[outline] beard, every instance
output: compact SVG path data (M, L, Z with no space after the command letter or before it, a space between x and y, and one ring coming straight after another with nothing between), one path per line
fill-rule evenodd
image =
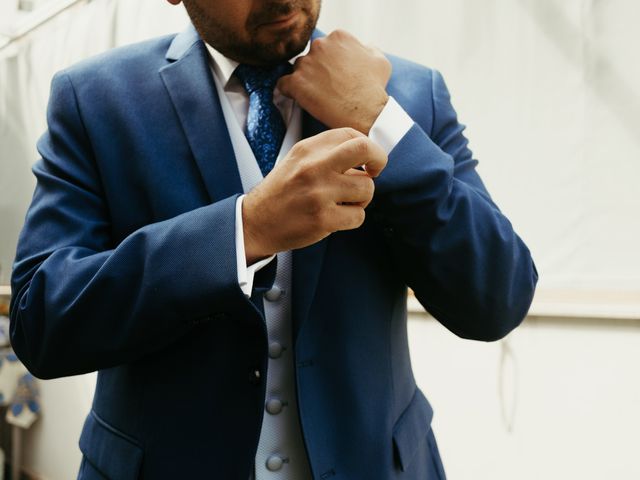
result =
M225 56L241 63L266 66L278 64L291 58L303 51L306 46L317 23L320 7L320 0L316 3L312 0L291 0L284 3L280 2L267 3L260 9L252 12L246 21L244 32L237 32L206 11L194 0L182 0L195 27L202 39ZM303 19L295 24L278 32L278 38L268 40L260 38L260 26L291 14L298 11Z

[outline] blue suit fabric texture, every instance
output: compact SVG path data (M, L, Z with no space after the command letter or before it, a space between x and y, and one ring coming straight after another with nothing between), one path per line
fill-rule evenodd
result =
M41 159L32 167L38 183L19 242L12 278L11 337L16 354L36 377L48 379L99 371L94 400L79 441L83 457L78 479L146 480L201 479L247 480L252 469L263 418L268 347L265 320L259 307L242 293L237 280L235 240L235 202L243 188L203 42L192 27L185 32L110 51L54 75L45 132L37 144ZM445 476L431 426L433 409L415 382L410 361L407 334L407 286L438 321L459 337L487 341L503 338L525 318L538 276L529 252L485 189L440 73L396 57L389 57L394 69L387 90L415 121L412 127L390 154L387 167L375 182L376 194L359 229L335 233L311 246L293 251L291 298L296 382L301 426L315 480L443 480ZM272 286L275 272L274 262L255 277L254 299ZM303 115L304 138L327 129L308 114Z

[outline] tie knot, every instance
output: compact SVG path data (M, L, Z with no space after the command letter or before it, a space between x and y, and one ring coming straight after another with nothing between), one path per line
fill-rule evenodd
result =
M235 69L235 75L242 83L248 94L261 90L267 90L272 92L279 78L291 71L291 66L288 62L284 62L275 66L269 67L264 67L241 64Z

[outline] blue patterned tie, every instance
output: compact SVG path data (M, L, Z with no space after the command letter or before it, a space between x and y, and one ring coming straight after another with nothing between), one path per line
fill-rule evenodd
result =
M286 128L280 112L273 102L273 91L276 83L281 76L291 71L291 66L288 62L272 67L260 67L243 64L239 65L234 72L236 76L242 83L249 96L249 108L246 131L246 136L258 163L263 176L267 175L275 164L285 134Z

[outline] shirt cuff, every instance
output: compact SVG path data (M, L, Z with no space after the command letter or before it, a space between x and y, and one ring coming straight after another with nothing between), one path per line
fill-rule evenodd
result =
M385 106L374 123L369 133L369 138L383 148L388 155L412 127L414 122L411 118L397 102L394 98L390 96Z
M263 259L249 266L246 263L246 258L242 218L242 204L245 195L241 195L236 202L235 233L236 242L237 272L238 283L245 296L250 297L253 287L254 278L255 274L274 259L276 255Z

